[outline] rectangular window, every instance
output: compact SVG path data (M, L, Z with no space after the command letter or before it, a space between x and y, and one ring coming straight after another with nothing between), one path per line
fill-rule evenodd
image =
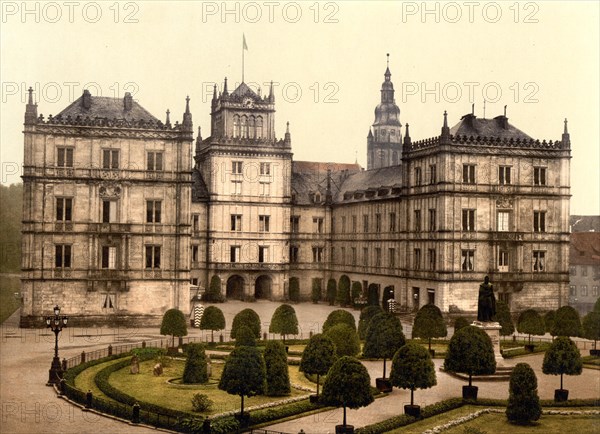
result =
M340 260L341 265L345 265L346 263L346 249L345 247L341 247L341 262Z
M71 268L71 245L65 244L56 244L55 247L55 268Z
M240 246L231 246L230 249L230 261L231 263L235 263L240 262Z
M199 254L199 246L195 245L193 245L192 248L192 262L198 262Z
M533 231L536 232L546 232L546 212L544 211L534 211L533 216Z
M436 184L437 182L437 168L435 164L429 166L430 176L430 184Z
M395 232L396 230L396 213L390 213L389 216L389 231L391 232Z
M599 294L599 286L592 286L591 295L592 296L597 297Z
M270 216L266 215L259 215L259 232L269 232L270 230Z
M336 258L335 255L335 248L333 247L331 247L330 254L330 261L331 263L335 263Z
M56 198L56 220L59 221L68 222L72 221L72 198Z
M357 217L358 216L354 215L352 217L352 233L357 233Z
M435 289L429 288L427 290L428 299L428 303L434 305L435 305Z
M259 195L264 196L270 196L271 192L271 183L269 182L259 182Z
M415 250L414 248L414 270L420 270L421 268L421 250L420 248L416 248Z
M161 246L149 245L145 245L146 254L146 258L145 269L161 269Z
M362 252L362 258L363 264L361 265L368 266L369 264L369 252L367 247L363 247Z
M313 233L323 233L323 218L318 217L314 217L313 220Z
M474 250L462 250L461 253L461 267L462 271L474 271Z
M270 262L269 255L269 247L267 246L259 246L258 255L258 262L261 263L266 263Z
M103 169L119 169L119 150L103 149Z
M587 266L581 266L581 273L582 271L581 275L583 276L587 276L588 275L588 271Z
M576 276L577 273L576 272L577 270L575 266L570 266L569 269L570 271L570 275L575 276Z
M434 209L429 209L429 231L431 232L436 231L437 227L436 216L436 210Z
M580 296L587 296L588 294L588 290L587 285L582 285L580 291Z
M147 200L147 204L146 223L161 223L161 218L162 202L159 200Z
M192 220L192 229L194 233L197 233L199 230L199 216L198 214L194 214Z
M511 183L511 167L509 166L499 166L498 179L500 185L510 185Z
M315 263L319 263L323 261L323 248L321 247L314 247L312 248L313 258L313 262Z
M381 213L380 215L379 213L375 215L375 231L378 233L382 232L381 231Z
M341 219L341 233L346 233L346 216L342 216Z
M497 214L497 231L502 232L508 232L510 227L509 223L510 219L510 213L507 211L499 211Z
M498 255L498 270L501 272L507 272L509 269L509 255L508 251L503 250L499 250Z
M369 216L367 215L363 215L363 231L364 233L368 233L369 231Z
M116 222L117 218L117 202L109 200L103 200L102 205L102 223L109 223Z
M354 267L357 263L357 252L356 247L352 247L352 264Z
M271 164L269 163L260 162L260 175L270 175L271 171L270 170Z
M414 228L417 232L421 231L421 210L414 210Z
M57 150L57 167L73 167L73 148L59 147Z
M537 251L533 251L533 271L536 272L541 272L545 271L545 251L541 251L539 250Z
M548 170L544 167L534 167L534 185L539 186L543 186L547 185L546 170Z
M381 267L381 248L375 248L375 266L377 267Z
M290 257L290 262L295 263L299 262L298 261L298 257L299 249L297 246L290 246L290 253L289 251Z
M428 254L429 270L434 271L436 270L436 250L434 249L428 249Z
M240 180L232 180L231 183L231 194L234 195L241 195L242 193L242 181Z
M475 165L467 164L463 164L463 183L468 184L475 184Z
M163 153L161 152L148 152L147 155L147 170L152 171L162 171L163 169Z
M230 217L230 230L233 231L241 231L242 229L242 215L234 214L233 213Z
M235 174L242 174L242 162L240 161L232 161L232 173Z
M290 217L291 231L293 233L299 233L299 227L300 217L298 216L292 216Z
M101 269L116 269L116 247L108 246L102 246Z
M475 210L471 209L463 209L462 212L462 230L465 231L470 232L475 231Z
M420 186L422 183L422 174L421 169L420 167L416 167L414 171L415 183L414 185L416 186Z
M569 288L570 292L570 296L576 296L576 285L570 285Z
M395 268L396 264L396 252L395 248L389 248L388 251L388 264L389 268Z

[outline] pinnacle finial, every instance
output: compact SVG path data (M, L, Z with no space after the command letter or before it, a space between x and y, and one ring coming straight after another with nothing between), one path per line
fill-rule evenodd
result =
M568 134L568 128L567 126L568 122L567 118L565 118L564 123L564 134Z
M225 77L224 82L223 95L227 95L228 94L227 83L227 77Z
M190 99L189 95L187 96L186 97L186 109L185 113L188 114L190 113L189 108L189 103Z
M170 125L170 111L168 108L166 111L166 125Z
M447 120L447 112L445 109L444 114L444 122L443 127L448 127Z
M474 105L476 104L472 103L472 110L471 114L474 115Z
M406 125L405 137L409 137L410 139L409 129L409 125L407 122Z
M33 88L30 86L28 90L29 95L28 100L28 104L33 105Z
M387 66L389 69L389 58L390 54L388 53L386 54L387 58Z
M289 134L289 121L287 121L286 126L286 134Z

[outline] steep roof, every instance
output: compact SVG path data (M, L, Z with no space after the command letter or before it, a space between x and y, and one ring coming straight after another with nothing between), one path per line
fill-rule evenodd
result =
M291 184L293 192L295 195L295 204L304 205L314 204L314 194L320 193L324 202L327 188L327 171L330 170L330 184L332 192L332 196L335 197L345 178L352 174L360 171L361 167L357 164L332 163L301 161L293 161L292 166L292 175Z
M600 265L600 233L596 232L579 232L577 233L572 233L570 237L570 265Z
M600 232L600 216L580 215L571 215L569 218L569 224L571 228L571 232L587 232L591 231Z
M139 104L135 100L131 99L131 108L125 111L125 98L120 98L93 96L87 94L90 99L89 108L85 108L83 101L86 95L83 95L68 106L57 115L64 117L70 116L73 118L80 116L83 118L88 117L92 119L97 118L115 119L136 120L141 120L157 122L159 120L151 114Z
M459 136L487 137L513 139L531 139L531 137L514 126L508 123L508 119L503 116L498 116L493 119L478 119L474 114L468 114L463 116L459 122L450 129L450 134L454 136L461 135Z
M402 183L402 175L401 166L392 166L376 169L367 170L352 174L346 178L340 188L335 201L343 201L345 193L370 190L378 190L382 188L399 188Z
M250 96L254 98L259 98L259 97L246 83L242 82L232 93L233 96L236 96L241 98L245 96Z

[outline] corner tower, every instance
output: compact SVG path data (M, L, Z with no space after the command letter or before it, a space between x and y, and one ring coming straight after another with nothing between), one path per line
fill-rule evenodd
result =
M385 78L381 88L381 101L375 109L375 120L369 132L367 139L367 169L376 169L400 164L402 136L401 133L400 110L395 101L393 84L391 80L391 73L389 67L389 52L388 54L387 67L384 76Z

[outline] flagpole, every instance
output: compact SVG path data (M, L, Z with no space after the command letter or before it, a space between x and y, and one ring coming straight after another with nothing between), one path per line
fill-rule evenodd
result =
M244 53L245 49L244 44L245 41L243 39L242 50L242 84L244 81Z

